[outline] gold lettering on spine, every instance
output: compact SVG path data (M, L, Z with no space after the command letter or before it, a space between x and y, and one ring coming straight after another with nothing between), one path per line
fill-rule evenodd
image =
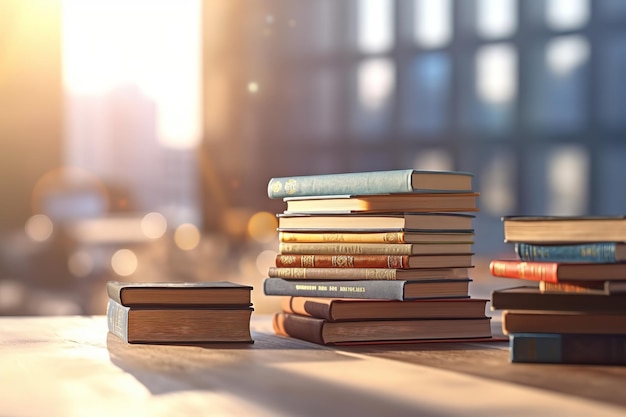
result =
M403 268L403 257L401 256L388 256L388 267L394 269L399 269Z
M313 255L302 255L301 258L301 266L305 268L308 267L315 267L315 261L314 263L315 256Z
M297 260L296 256L286 255L281 255L281 258L283 265L288 266L292 266L296 264L296 260Z
M285 187L285 192L287 195L291 195L297 192L298 188L298 184L296 180L294 179L290 179L285 182L284 189Z
M332 266L335 267L342 267L340 268L349 267L354 267L354 257L352 256L340 255L335 255L331 257Z
M399 233L393 232L389 232L391 233L385 233L383 237L383 241L386 243L398 243L400 242L400 238Z

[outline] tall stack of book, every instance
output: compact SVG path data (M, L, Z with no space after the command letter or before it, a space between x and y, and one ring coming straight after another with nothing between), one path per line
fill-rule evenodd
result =
M504 310L502 322L504 332L510 336L511 362L602 364L626 364L626 243L626 217L503 217L505 241L515 245L517 259L498 259L490 261L490 269L493 276L516 279L533 284L499 290L492 292L492 309Z
M264 282L265 295L283 296L282 311L274 315L274 328L276 333L323 344L330 344L491 337L489 318L485 316L486 300L469 298L469 270L472 266L473 220L478 194L472 190L472 174L458 172L398 170L291 177L271 179L268 185L269 198L282 198L287 206L284 212L278 214L279 253Z
M170 343L174 344L219 342L224 343L236 342L253 343L250 332L250 320L252 311L251 294L252 287L228 282L203 282L183 283L177 282L133 283L109 281L107 285L108 300L107 313L108 328L111 333L130 343Z

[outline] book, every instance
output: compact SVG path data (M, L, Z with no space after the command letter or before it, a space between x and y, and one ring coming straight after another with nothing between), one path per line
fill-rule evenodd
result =
M150 307L125 306L110 298L107 307L107 323L109 331L129 343L194 343L217 342L252 342L249 323L252 311L252 307L221 309L212 308Z
M284 199L287 207L284 213L352 213L367 212L371 213L404 211L409 212L470 212L479 211L476 204L478 193L427 193L422 194L396 194L374 195L341 195L322 197L292 197Z
M450 272L446 273L432 273L433 269L428 269L424 270L418 269L367 268L315 268L269 267L267 276L287 279L310 280L407 280L430 279L457 279L462 277L451 276Z
M306 297L385 299L390 300L403 300L437 298L468 298L469 285L470 279L428 279L411 281L403 280L336 280L332 281L318 280L303 281L269 277L264 280L264 295L308 296Z
M555 283L540 281L539 284L539 290L543 293L551 293L555 292L560 293L572 293L595 294L607 295L620 294L626 294L626 281L591 281L587 282L585 281L573 283Z
M484 318L487 300L474 298L455 299L419 300L408 301L349 299L302 297L284 297L281 301L282 312L292 314L314 317L331 321L362 320L448 318Z
M351 194L375 194L404 193L420 191L471 191L473 175L465 172L443 171L432 171L408 169L400 170L343 173L282 177L271 178L268 183L267 192L269 198L282 198L292 196L309 196Z
M355 232L364 231L384 232L397 231L409 231L448 232L473 233L472 225L475 215L461 213L395 213L373 214L369 213L349 214L290 214L281 213L277 214L279 231L338 231L342 232L349 231Z
M407 231L375 232L346 232L301 232L279 231L279 242L300 243L410 243L433 244L444 244L461 243L472 244L474 239L474 232L469 232L465 233L445 232L431 233Z
M346 255L317 254L313 255L299 254L277 254L275 260L276 267L297 268L380 268L403 269L420 269L416 273L422 273L426 276L432 274L437 274L441 277L460 276L460 275L467 276L467 267L459 268L456 267L448 268L439 267L435 268L426 268L424 263L432 263L426 259L433 257L440 257L440 255L427 256L419 255Z
M487 337L491 337L490 318L436 319L371 320L331 322L323 319L285 313L276 313L273 318L273 327L276 334L296 338L314 343L326 345L347 342L396 341L434 339L457 339Z
M564 334L520 333L510 335L510 362L529 363L583 364L594 365L626 365L626 335L614 335Z
M110 298L125 306L154 305L178 305L182 306L203 305L242 305L249 306L251 302L251 293L252 287L225 281L217 282L131 282L107 281L107 293Z
M517 260L492 260L489 265L491 274L497 277L522 279L526 280L551 282L556 283L566 281L606 281L615 280L622 281L626 280L626 264L622 263L570 263L548 262L529 262Z
M524 243L515 243L515 252L520 260L527 261L563 262L570 263L574 262L589 263L613 263L626 261L626 244L613 242L598 242L584 244L566 245L560 244L544 245Z
M574 243L597 242L626 242L626 216L563 216L559 217L549 216L510 216L502 218L505 242L544 243Z
M502 314L502 327L505 334L526 333L549 333L568 334L572 333L585 334L626 334L626 314L619 312L614 313L610 312L544 311L538 311L504 310Z
M576 311L599 312L617 312L626 313L626 294L621 295L609 296L602 294L566 293L561 292L543 293L539 288L532 286L522 286L518 287L494 290L491 294L491 308L494 310L526 310L549 311Z
M322 254L383 255L436 255L442 258L451 255L457 255L466 259L472 255L472 244L468 243L438 244L420 244L398 243L302 243L280 242L278 248L280 254L301 254L310 255ZM464 261L465 264L471 265L471 262ZM451 265L454 266L464 266L462 265Z

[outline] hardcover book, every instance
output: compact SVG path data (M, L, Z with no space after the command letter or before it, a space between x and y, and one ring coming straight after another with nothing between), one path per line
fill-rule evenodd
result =
M349 214L278 214L278 228L282 231L344 231L357 231L361 232L366 231L382 232L397 231L419 231L438 232L442 231L466 233L473 233L472 223L475 216L462 213L397 213L395 209L393 213L373 214L369 213Z
M626 294L626 281L584 281L573 283L555 283L540 281L539 284L539 290L543 293L571 293L594 294L606 295L621 294Z
M474 298L403 301L381 300L349 299L302 297L284 297L281 302L283 313L295 314L323 319L328 321L400 319L475 318L485 318L485 311L487 300Z
M577 262L584 263L614 263L626 261L626 244L611 242L599 242L593 243L570 245L545 245L522 243L515 244L515 250L519 258L524 261L562 262L569 263Z
M502 327L505 334L526 333L588 334L619 334L626 335L626 315L622 312L589 312L567 311L537 311L505 310L502 314Z
M422 191L472 191L472 174L462 172L444 171L431 171L406 169L402 170L361 172L284 177L271 178L269 182L267 191L269 198L282 198L292 196L310 196L348 194L375 194L404 193Z
M441 266L442 262L446 263L456 257L456 254L452 257L445 256L443 259L439 259L440 255L429 256L419 255L344 255L322 254L277 254L275 261L276 267L299 268L380 268L403 269L430 269L426 273L437 273L441 272L441 277L450 277L450 270L454 270L467 276L467 267L460 268L454 267L446 267L447 271ZM427 268L425 264L434 264L439 265L435 268ZM466 255L461 255L462 259L466 259ZM429 258L437 258L434 260Z
M437 298L468 298L469 285L470 279L433 279L412 281L400 280L335 280L331 281L319 280L290 280L272 277L264 279L264 295L308 296L309 297L384 299L393 300L403 300Z
M472 244L468 243L436 244L383 243L302 243L280 242L278 248L280 253L285 254L332 254L373 255L435 255L440 257L429 256L437 259L445 264L447 256L451 261L453 255L460 259L464 259L463 265L459 265L457 260L455 266L471 265L471 261L467 263L467 257L471 258L472 252Z
M294 213L362 213L407 212L473 212L478 211L476 204L478 193L431 193L429 194L397 194L375 195L341 195L322 197L293 197L284 199L287 206L285 213L289 214Z
M408 280L431 279L443 279L448 278L453 279L464 278L460 276L454 276L452 270L447 268L448 272L445 271L437 273L435 269L404 269L382 268L303 268L281 267L269 267L267 276L287 279L300 280Z
M626 365L626 335L614 335L564 334L519 333L510 335L510 362L531 363L581 364L594 365Z
M546 293L542 293L540 289L536 287L526 286L496 290L491 293L491 308L495 310L521 310L554 311L609 312L617 312L626 313L626 294L621 295L609 296L602 294L566 293L560 292Z
M447 244L458 243L473 244L474 232L461 233L449 232L428 233L424 232L401 231L383 232L335 232L319 231L297 232L283 231L279 230L279 241L289 243L386 243L390 244L407 243L434 244Z
M573 243L596 242L626 242L626 216L600 217L587 216L573 217L531 216L511 216L502 218L504 230L504 237L507 242L542 243Z
M490 262L490 271L493 276L505 278L511 278L536 281L543 281L556 283L560 282L575 281L622 281L626 280L626 263L569 263L547 262L529 262L514 260L494 260Z
M195 305L240 305L249 306L251 302L251 293L252 287L223 281L224 282L132 282L107 281L107 293L110 298L125 306L152 305L178 305L182 306Z
M317 318L283 313L276 313L273 319L273 326L276 334L300 339L319 344L334 344L350 342L395 341L436 339L491 338L490 319L485 317L481 318L453 319L415 319L393 320L375 320L332 322Z
M109 331L129 343L194 343L217 342L252 342L249 323L252 311L251 307L223 309L197 308L190 308L130 307L121 305L113 299L109 299L107 310L107 322Z

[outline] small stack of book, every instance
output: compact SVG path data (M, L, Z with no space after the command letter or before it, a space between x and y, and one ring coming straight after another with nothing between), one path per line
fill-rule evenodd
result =
M322 344L330 344L464 338L491 338L489 318L485 316L486 300L469 299L469 270L472 266L473 220L478 194L472 191L472 175L460 172L398 170L305 176L271 179L268 185L269 198L283 198L288 208L278 215L279 253L264 282L264 294L285 296L281 312L274 315L274 329L278 333Z
M250 331L250 320L252 311L251 294L252 287L228 282L201 282L185 283L177 282L133 283L109 281L107 285L108 300L107 313L108 328L111 333L130 343L169 343L176 344L217 342L221 343L240 342L253 343Z
M491 274L497 277L512 278L535 284L497 290L492 293L492 309L504 310L502 318L503 331L510 336L511 362L602 364L626 364L626 243L626 217L503 217L505 241L515 245L517 259L497 259L490 262Z

